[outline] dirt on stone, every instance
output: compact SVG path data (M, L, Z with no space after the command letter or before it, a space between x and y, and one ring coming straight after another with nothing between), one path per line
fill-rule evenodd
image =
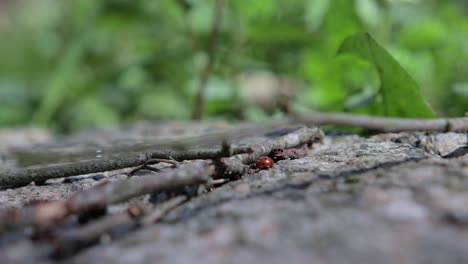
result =
M307 156L299 159L278 161L273 168L250 174L193 197L164 216L158 223L145 226L115 237L103 236L99 242L65 259L51 259L42 242L25 239L9 241L0 233L0 255L3 263L29 263L32 259L40 263L257 263L468 263L468 154L452 158L442 158L451 152L468 144L466 133L394 133L364 137L356 135L326 136L322 143L314 145ZM0 204L2 208L19 207L33 200L62 200L74 193L103 182L127 177L124 170L52 180L41 186L32 185L0 190ZM152 194L133 199L127 203L110 206L108 214L121 212L129 202L153 209L159 207ZM12 166L12 148L4 147L0 153L4 167ZM152 126L147 123L145 129L133 129L133 135L116 130L115 135L138 138L142 130L151 131ZM100 137L99 130L81 136L77 142ZM190 125L178 125L178 131L194 131ZM28 147L26 138L21 147ZM48 143L54 142L55 138L48 138ZM159 132L158 136L163 138L164 132ZM29 147L38 142L32 140Z

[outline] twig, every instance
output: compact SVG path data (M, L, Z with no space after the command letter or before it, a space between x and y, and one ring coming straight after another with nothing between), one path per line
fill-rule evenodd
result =
M208 58L206 65L202 72L199 85L196 91L198 92L196 96L194 105L193 114L193 119L197 120L201 119L203 115L204 103L204 97L207 84L210 76L212 72L215 60L216 50L217 41L219 32L219 28L222 22L222 16L224 4L224 0L216 0L213 10L212 23L210 35L209 35L207 51L206 51Z
M429 119L401 118L379 117L346 113L306 112L308 113L297 113L291 117L292 119L305 125L333 125L365 128L381 132L421 131L434 132L468 132L468 117L441 118Z
M76 213L86 211L95 208L103 207L107 205L122 202L131 198L158 191L168 191L182 186L194 184L208 184L214 171L214 169L208 161L196 161L181 165L175 169L162 172L157 175L142 176L118 181L110 182L78 193L69 199L67 203L68 209L71 213Z
M248 152L248 149L243 148L233 150L230 154L223 150L166 151L154 152L149 152L138 154L129 154L113 159L106 159L92 160L74 163L47 166L43 167L35 167L5 171L0 171L0 186L17 185L23 185L33 181L41 181L49 179L113 170L141 165L149 159L158 158L178 160L201 159L215 159L223 156L228 158L232 154L236 154L244 152ZM387 132L416 131L441 132L451 131L454 132L468 132L468 117L425 119L394 118L369 116L344 113L333 113L309 112L307 113L300 113L278 120L274 120L269 124L264 127L271 127L296 123L300 123L308 125L336 125L367 128L374 131Z
M53 257L62 258L75 254L81 250L94 244L105 234L112 234L114 230L123 229L126 231L130 231L142 226L147 226L155 223L172 210L187 200L187 196L177 196L165 202L149 214L145 215L142 209L136 206L129 206L128 211L106 216L81 227L76 228L51 236L54 248L53 253Z
M160 169L149 166L150 165L160 163L165 163L170 164L174 167L178 166L178 162L173 160L165 159L149 159L151 160L147 160L144 164L138 166L128 173L127 175L132 176L136 173L142 170L148 170L156 172L158 172L161 170Z
M63 221L67 216L106 206L110 204L119 203L131 198L158 191L166 191L193 184L209 184L211 177L215 171L209 161L194 161L189 163L180 165L178 168L158 173L158 175L143 176L131 178L127 180L118 180L97 186L77 193L65 201L59 201L43 202L26 206L22 208L14 208L0 211L0 233L4 231L31 225L39 227L47 227Z
M174 169L160 172L156 175L135 177L125 180L118 180L99 185L77 193L65 201L42 202L23 207L0 211L0 232L25 226L47 227L61 222L72 214L77 214L104 207L108 205L125 201L131 198L159 191L168 191L188 185L197 184L210 185L213 177L225 177L219 172L238 173L243 171L245 164L253 162L260 156L270 152L274 148L290 148L322 138L322 131L317 127L312 128L302 128L262 144L251 145L252 154L238 154L229 158L222 158L216 165L222 165L216 169L210 161L199 160L183 164ZM232 152L227 144L223 144L222 151Z
M142 218L141 223L144 225L149 225L153 224L161 219L166 215L172 210L184 202L188 200L187 196L181 195L182 196L177 196L167 201L166 201L159 206L155 208L152 212Z
M72 255L85 248L99 241L100 238L104 235L110 233L116 229L126 227L127 231L133 230L139 226L139 222L135 220L141 217L143 213L142 209L131 205L126 212L118 213L113 215L109 215L83 226L66 231L60 234L53 235L52 237L54 250L53 251L53 256L57 258L63 258ZM135 214L135 209L139 210L140 213Z
M223 184L228 182L231 180L228 178L221 178L213 180L212 179L211 185L213 186Z
M178 161L200 159L215 159L223 157L227 157L241 153L248 153L252 149L243 147L239 148L227 148L223 145L222 149L206 149L178 151L157 151L151 152L126 154L118 157L107 159L100 159L56 165L18 169L4 171L0 171L0 186L10 186L25 185L33 181L43 181L49 179L59 178L78 175L101 172L120 169L142 165L147 161L153 159L170 159Z
M317 127L308 128L304 127L285 135L261 144L250 145L254 152L250 153L240 154L226 158L222 158L219 163L217 169L222 171L218 172L217 176L229 175L233 175L235 176L240 175L246 172L248 168L245 164L253 164L261 156L269 154L272 150L277 148L284 149L295 147L321 140L323 137L323 132Z

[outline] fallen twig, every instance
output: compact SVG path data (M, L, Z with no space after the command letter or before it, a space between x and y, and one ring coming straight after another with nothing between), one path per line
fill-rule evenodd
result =
M138 166L128 173L129 176L133 176L136 172L143 170L148 170L156 172L159 172L160 170L160 169L149 166L150 165L160 163L165 163L170 164L174 167L178 166L178 162L173 160L163 159L152 159L147 161L143 164Z
M317 127L308 128L304 127L283 136L273 139L261 144L252 144L251 147L254 151L250 153L239 154L234 156L220 159L217 169L219 170L217 176L230 175L237 176L243 174L247 171L248 167L246 164L250 164L255 163L258 158L262 156L267 155L274 149L286 149L295 147L321 140L323 136L323 132Z
M261 144L254 144L250 146L251 154L246 153L238 154L229 158L221 158L214 166L212 162L202 160L183 163L174 169L160 172L155 174L108 182L77 193L67 200L36 203L20 208L9 209L0 212L0 232L25 226L47 227L63 221L68 215L77 214L100 208L104 208L108 205L125 201L131 198L159 191L170 191L184 186L198 184L210 185L213 177L222 178L226 174L233 174L245 172L246 164L253 163L259 157L268 153L274 148L290 148L321 139L322 133L318 127L312 128L301 128L284 135ZM225 143L222 149L227 152L228 147Z
M232 148L228 147L224 144L221 149L205 149L195 150L175 151L171 150L124 154L118 157L107 159L99 159L77 162L55 165L16 169L4 171L0 171L0 186L10 186L25 185L33 181L43 181L50 179L108 171L142 165L147 161L153 159L170 159L178 161L200 159L215 159L223 157L227 157L241 153L247 153L251 151L250 147Z
M187 196L181 195L170 199L169 200L164 202L160 205L155 208L152 212L142 218L141 223L144 225L149 225L153 224L158 221L166 215L172 210L184 202L188 200Z
M141 218L143 214L142 209L131 204L126 212L123 212L107 216L83 226L66 231L60 234L55 234L51 236L54 247L53 254L54 257L60 258L72 255L84 248L96 243L103 235L111 233L116 229L126 227L127 230L132 230L138 227L140 222L135 219Z
M214 171L209 161L196 161L181 165L176 169L166 171L153 175L134 177L127 180L116 181L101 185L95 187L78 193L69 199L67 203L68 208L72 213L76 213L88 210L94 208L99 208L111 204L118 203L137 196L158 191L167 191L182 186L194 184L208 184Z
M187 196L178 196L164 203L150 214L145 216L138 222L126 214L120 214L113 216L108 216L84 227L66 233L55 240L55 255L62 257L67 256L75 253L85 247L96 241L103 235L118 227L131 225L136 227L138 223L145 225L149 225L154 223L180 204L187 200ZM222 160L222 164L228 168L231 173L241 168L246 164L253 162L260 156L270 152L274 149L287 149L293 147L302 145L316 141L322 138L322 132L316 127L312 128L302 128L285 135L261 144L252 145L253 153L249 154L240 154ZM79 212L102 207L108 204L125 200L131 197L143 194L138 191L133 190L131 186L125 190L120 189L126 185L118 184L113 184L112 188L106 188L106 185L101 186L79 193L68 201L68 206L72 212ZM229 180L228 178L210 180L210 184L225 182ZM207 173L213 176L214 169ZM238 166L241 161L243 166Z
M308 113L297 113L292 116L292 119L300 123L307 125L335 125L342 126L359 127L381 132L421 131L434 132L468 132L468 117L441 118L427 119L405 118L399 118L381 117L344 113L306 112Z
M102 236L108 234L112 235L115 231L120 229L119 235L121 235L122 228L124 233L135 229L143 225L147 226L155 223L163 217L169 212L187 200L187 196L178 196L169 200L158 206L153 211L146 215L141 208L130 204L128 211L106 216L88 224L83 226L66 231L62 233L49 236L52 240L54 249L53 254L54 257L61 258L75 254L81 250L99 241Z
M212 180L211 184L213 185L211 186L215 186L223 184L228 182L231 180L228 178L221 178L213 180Z
M14 208L5 210L0 212L0 232L30 225L40 227L47 227L63 221L67 216L84 212L90 210L104 207L108 205L125 201L131 198L158 191L167 191L191 184L209 184L214 170L209 161L194 161L181 165L175 169L161 172L156 175L134 177L127 180L118 180L97 186L77 193L65 201L59 201L43 202L29 205L22 208Z

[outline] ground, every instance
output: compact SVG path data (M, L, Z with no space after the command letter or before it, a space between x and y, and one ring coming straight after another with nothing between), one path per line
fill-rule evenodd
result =
M468 144L466 133L417 133L380 134L366 137L355 135L326 135L322 143L314 145L307 156L299 159L278 161L273 168L247 175L192 198L163 216L157 224L148 225L116 236L103 235L100 242L64 259L52 260L41 243L23 239L7 239L0 234L0 254L5 262L23 263L34 258L43 262L84 263L278 263L468 263L468 155L450 158L445 156L460 147ZM187 124L157 125L145 124L119 130L93 131L59 139L39 130L13 133L18 140L11 140L12 134L0 134L3 167L13 165L12 150L28 148L40 151L45 145L32 148L32 144L41 143L51 145L75 144L88 147L91 141L101 144L96 155L101 155L107 144L125 139L124 146L131 146L133 142L150 137L162 139L169 135L173 138L191 133L204 133L215 128L226 128L225 123L207 125ZM20 206L34 199L63 199L80 190L89 188L105 180L123 179L128 169L67 179L50 180L43 186L29 186L0 190L0 207ZM156 208L164 204L155 203L154 194L132 199L129 203ZM125 206L121 204L109 207L109 213L119 213Z

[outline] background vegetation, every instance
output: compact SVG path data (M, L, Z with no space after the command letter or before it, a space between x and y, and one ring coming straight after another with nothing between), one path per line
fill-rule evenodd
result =
M437 114L443 116L464 115L468 110L468 2L463 0L444 1L430 0L271 0L251 1L225 0L221 8L221 20L213 41L213 18L216 11L216 0L91 0L69 1L47 0L0 1L0 127L31 124L46 126L58 131L66 132L85 127L107 126L144 119L187 119L191 117L196 96L211 56L214 60L206 83L204 115L209 118L218 118L260 120L276 114L273 101L288 95L296 110L345 111L378 114L368 103L377 100L376 92L380 84L378 74L371 64L356 57L336 55L340 44L348 36L357 32L368 32L400 62L421 87L422 94ZM214 44L214 52L210 52L209 44Z

